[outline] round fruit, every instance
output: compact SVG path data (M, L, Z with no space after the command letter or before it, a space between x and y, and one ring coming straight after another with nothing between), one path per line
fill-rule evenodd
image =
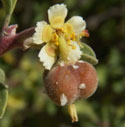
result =
M93 94L95 91L97 87L97 81L98 83L97 74L95 68L90 64L86 62L80 61L73 64L64 64L64 66L56 66L50 71L48 73L45 77L44 75L44 82L46 90L47 93L50 98L57 104L63 106L67 104L71 104L72 103L76 100L82 98L86 98Z

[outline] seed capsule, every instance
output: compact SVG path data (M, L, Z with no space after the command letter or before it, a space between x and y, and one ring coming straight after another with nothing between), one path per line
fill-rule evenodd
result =
M90 64L86 62L81 63L77 62L77 64L79 67L77 70L78 73L80 78L80 82L79 87L80 91L79 98L81 98L85 99L92 95L95 91L96 91L97 87L98 80L96 71L94 67Z
M97 87L97 81L98 83L96 71L92 65L86 62L77 62L74 64L64 64L64 66L58 66L54 67L51 71L50 70L46 76L44 76L44 82L46 90L47 93L50 98L57 104L63 106L68 104L72 104L75 100L82 98L86 98L93 94L95 91Z

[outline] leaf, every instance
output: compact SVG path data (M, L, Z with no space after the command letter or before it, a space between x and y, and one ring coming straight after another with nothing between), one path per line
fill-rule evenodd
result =
M0 83L4 84L5 80L5 74L3 70L1 68L0 71Z
M5 111L7 105L8 95L7 87L8 86L4 85L5 81L5 74L3 70L1 68L0 71L0 119L1 119Z
M98 61L94 52L91 47L90 47L84 43L81 43L81 50L83 53L81 57L81 61L82 60L89 62L91 64L95 65L99 62Z
M5 86L0 83L0 120L2 118L6 108L7 104L8 96L8 92Z
M9 5L11 5L10 0L2 0L2 3L5 10L6 14L9 14L10 10L11 10L11 6Z
M2 0L2 1L6 14L12 14L14 10L15 6L17 2L17 0Z
M10 0L11 2L11 14L12 14L15 8L17 1L18 0Z

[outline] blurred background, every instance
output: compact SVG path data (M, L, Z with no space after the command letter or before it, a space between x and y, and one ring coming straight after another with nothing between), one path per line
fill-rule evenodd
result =
M64 3L68 6L69 12L67 18L68 19L72 16L77 15L82 16L87 23L87 28L90 34L90 38L86 38L82 41L89 45L93 48L100 63L95 66L96 67L99 79L99 86L96 92L93 96L86 100L80 100L75 103L77 108L79 119L79 127L125 127L125 1L123 0L59 0L19 0L15 10L10 24L19 24L18 32L30 27L35 26L36 22L43 20L47 20L47 11L50 6L57 3ZM0 127L64 127L71 127L71 121L67 111L67 107L59 107L54 104L47 96L44 92L44 87L42 81L42 66L38 58L38 54L39 50L35 49L30 49L24 52L19 49L15 49L4 54L0 59L0 67L5 71L7 79L6 82L9 86L9 98L6 112L2 120L0 120ZM0 25L1 27L5 13L3 9L1 1L0 2Z

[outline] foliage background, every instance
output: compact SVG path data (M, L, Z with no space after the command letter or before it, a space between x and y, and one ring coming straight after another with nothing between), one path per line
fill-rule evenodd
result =
M125 4L124 0L61 0L19 0L12 18L11 24L18 24L19 26L18 31L20 31L35 25L37 21L43 20L47 19L47 9L52 5L58 3L65 3L69 9L69 13L67 19L74 15L80 15L86 20L87 24L87 28L90 33L90 38L84 39L83 41L90 45L94 50L99 60L99 64L95 66L97 70L99 79L99 86L96 92L93 96L86 100L80 100L76 102L76 106L78 111L79 119L79 127L125 127ZM0 59L0 67L5 70L7 77L6 83L9 85L9 99L7 109L3 118L0 122L0 127L35 127L33 126L42 127L48 127L52 126L57 127L71 127L70 119L68 115L66 107L62 108L57 106L48 98L44 92L44 87L42 81L42 68L41 64L38 59L37 55L39 51L35 49L31 49L24 52L19 49L17 49L4 54ZM0 0L0 27L2 23L5 14Z

